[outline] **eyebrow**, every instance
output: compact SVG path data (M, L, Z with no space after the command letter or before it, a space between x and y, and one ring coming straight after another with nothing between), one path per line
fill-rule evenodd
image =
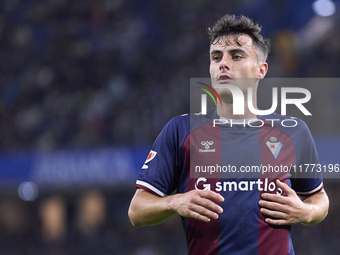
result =
M230 54L241 53L248 55L249 54L245 51L241 49L232 49L228 50L229 55ZM210 54L210 55L219 54L223 54L223 52L219 50L213 50Z
M247 55L249 54L245 51L241 49L232 49L227 51L232 54L238 53L242 53L246 55Z
M219 54L223 54L223 52L219 50L213 50L210 54L210 55Z

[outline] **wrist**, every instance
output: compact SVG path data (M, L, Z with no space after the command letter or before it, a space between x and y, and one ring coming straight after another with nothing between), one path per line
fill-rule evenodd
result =
M306 207L305 211L306 213L304 214L305 216L301 223L304 225L309 226L307 225L312 225L313 218L314 206L312 204L304 203Z
M177 211L177 205L175 197L177 196L177 194L175 195L171 195L167 197L166 198L167 202L166 200L166 210L170 212L176 213Z

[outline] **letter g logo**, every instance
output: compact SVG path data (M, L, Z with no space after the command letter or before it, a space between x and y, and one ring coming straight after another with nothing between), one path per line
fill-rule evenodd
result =
M203 177L199 177L201 178L198 178L196 184L195 183L195 188L196 190L200 190L200 188L198 188L199 183L202 182L206 182L207 180L207 179ZM203 190L211 190L211 185L209 184L203 184Z

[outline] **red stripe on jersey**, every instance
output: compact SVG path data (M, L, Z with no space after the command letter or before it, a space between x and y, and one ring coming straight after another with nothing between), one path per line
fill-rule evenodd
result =
M190 133L190 134L186 139L184 143L183 148L185 155L185 165L189 172L187 191L195 190L195 186L199 177L206 177L204 184L210 184L211 190L215 190L215 184L222 179L218 178L208 178L207 173L193 176L195 169L195 165L216 165L216 163L221 164L221 130L219 127L211 128L212 123L210 122L204 126ZM188 246L188 255L218 255L218 249L219 239L220 233L219 220L212 219L209 223L204 222L191 218L186 218L186 235ZM201 141L211 141L215 142L210 147L215 149L215 152L202 152L203 146ZM198 188L203 189L200 185ZM215 174L213 177L217 177Z
M261 147L262 161L263 166L269 165L274 166L289 166L294 164L296 156L296 153L294 145L290 137L277 128L273 128L269 122L265 122L265 125L259 129L259 135ZM258 254L273 254L278 255L289 254L289 236L290 226L276 226L270 225L265 222L265 218L259 211L259 231L258 250ZM288 173L276 173L275 175L267 173L261 175L261 179L263 180L268 177L268 184L276 179L280 179L280 181L287 183ZM276 158L266 144L268 140L270 142L277 140L277 142L282 142L282 147ZM272 192L265 190L260 191L260 197L262 193L276 193L276 189ZM286 195L285 193L281 195Z

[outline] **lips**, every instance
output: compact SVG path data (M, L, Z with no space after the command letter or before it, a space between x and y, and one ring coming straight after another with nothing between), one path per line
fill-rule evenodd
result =
M220 74L218 77L218 81L227 81L232 79L230 75L223 73L224 74Z

